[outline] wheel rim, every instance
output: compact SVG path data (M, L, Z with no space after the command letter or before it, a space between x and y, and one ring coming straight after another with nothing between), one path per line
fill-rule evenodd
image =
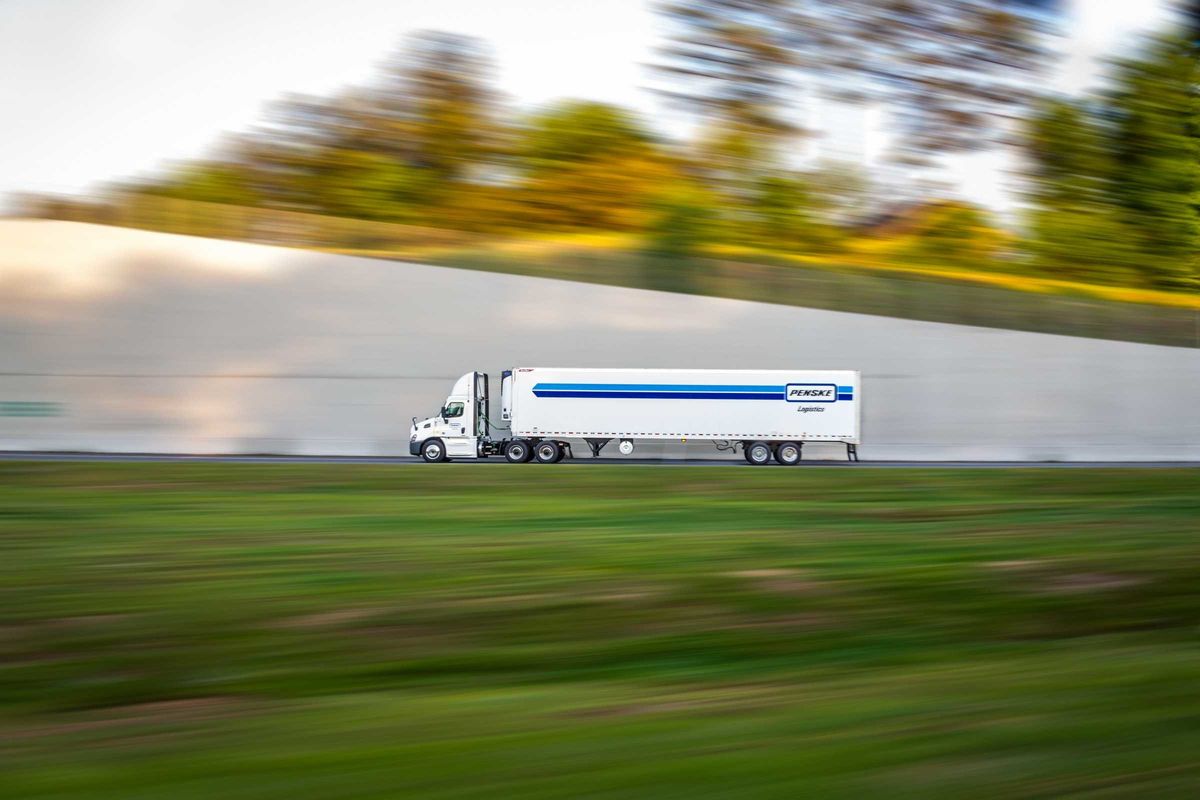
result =
M798 449L794 446L790 445L786 445L779 450L780 459L786 463L792 463L798 459Z
M509 448L509 455L514 460L520 460L524 458L525 452L524 446L519 444L515 444Z
M553 459L555 453L554 448L548 445L544 445L539 448L538 452L539 458L546 461Z
M770 457L770 452L769 448L762 446L756 446L751 448L751 459L758 464L765 463Z
M435 443L426 446L425 451L428 458L433 459L438 459L441 455L441 447Z

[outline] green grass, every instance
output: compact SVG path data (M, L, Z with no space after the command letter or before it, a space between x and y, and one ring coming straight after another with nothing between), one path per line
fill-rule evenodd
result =
M524 797L931 797L1194 796L1200 772L1200 472L1193 470L873 470L445 465L440 467L0 463L0 620L1 760L8 796L145 798Z

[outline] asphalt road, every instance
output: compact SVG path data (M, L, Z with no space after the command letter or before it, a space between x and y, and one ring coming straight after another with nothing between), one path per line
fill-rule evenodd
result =
M260 464L353 464L424 465L419 457L402 456L220 455L190 455L143 453L101 453L0 451L0 461L81 462L243 463ZM1058 461L1054 462L1014 461L872 461L817 460L803 461L801 467L866 468L1200 468L1200 461ZM600 457L583 456L559 462L565 465L598 464L636 466L718 467L750 467L740 458L676 459ZM461 460L452 463L509 464L502 458L494 457L477 461ZM427 468L445 468L445 466L431 465Z

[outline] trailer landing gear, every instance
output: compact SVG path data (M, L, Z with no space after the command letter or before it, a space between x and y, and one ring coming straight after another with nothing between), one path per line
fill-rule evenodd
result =
M598 458L605 445L611 441L611 438L606 438L602 439L596 438L585 438L585 441L589 447L593 458Z

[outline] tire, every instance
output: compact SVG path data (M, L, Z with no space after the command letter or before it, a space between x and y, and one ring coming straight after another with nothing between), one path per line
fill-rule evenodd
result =
M445 445L440 439L434 438L425 441L421 446L421 455L424 461L428 463L436 463L443 462L447 460Z
M562 448L556 441L550 440L542 440L535 445L534 450L534 456L538 463L555 463L562 459Z
M787 441L778 444L775 449L775 458L778 463L787 466L793 466L800 463L802 454L801 445L795 442Z
M772 448L767 442L757 441L747 446L745 450L745 457L748 462L753 465L764 465L770 463L772 456Z
M563 460L568 456L570 448L560 443L560 450L558 458L554 461L557 463Z
M515 439L508 442L505 448L504 455L507 461L511 463L524 463L529 461L533 454L533 451L528 441L521 439Z

